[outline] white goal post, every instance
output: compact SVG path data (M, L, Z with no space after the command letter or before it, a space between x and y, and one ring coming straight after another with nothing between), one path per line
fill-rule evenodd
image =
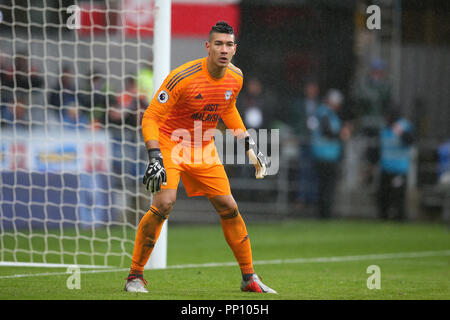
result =
M157 89L161 86L165 78L170 72L170 48L171 22L171 1L159 0L155 0L155 16L154 39L154 86L153 95L156 94ZM166 268L167 260L167 247L168 223L166 219L163 226L158 240L155 245L153 252L145 268Z
M68 1L20 0L0 1L0 266L66 267L75 264L86 268L129 267L138 223L150 206L151 196L142 183L142 176L148 160L142 136L140 119L152 96L170 71L171 13L171 0L133 0L111 1L78 0ZM167 264L167 221L146 268L165 268Z

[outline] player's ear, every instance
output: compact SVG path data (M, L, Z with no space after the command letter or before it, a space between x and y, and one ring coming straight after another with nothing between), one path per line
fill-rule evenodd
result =
M205 42L205 47L208 53L209 56L210 48L210 41L209 40Z
M236 44L235 45L234 43L233 48L232 56L233 58L236 53L236 47L237 49Z

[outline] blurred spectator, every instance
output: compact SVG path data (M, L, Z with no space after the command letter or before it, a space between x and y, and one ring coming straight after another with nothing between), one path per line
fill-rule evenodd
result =
M245 86L239 95L238 102L238 108L245 126L248 129L256 130L261 129L266 129L270 128L270 109L273 108L272 97L270 93L265 91L261 82L257 77L250 77L248 81L244 82ZM229 170L238 176L248 178L254 177L254 171L250 170L244 166L237 166ZM257 200L259 196L255 193L249 193L247 196L249 200Z
M10 65L9 60L7 55L3 54L0 51L0 103L4 102L8 102L12 101L12 98L13 94L12 89L8 86L10 81L9 79L11 76L10 72L12 72L12 68Z
M129 192L125 194L127 206L133 207L136 202L136 195L138 192L136 184L136 178L144 169L145 161L140 161L143 156L145 160L147 156L146 150L141 151L143 144L139 143L141 117L147 106L147 96L140 95L137 87L136 80L132 77L127 77L124 82L125 86L124 91L119 94L118 98L112 101L109 106L108 113L109 128L112 151L112 166L111 185L117 189L127 189ZM114 195L113 201L118 201ZM142 168L139 167L142 162ZM123 197L122 193L119 197Z
M391 86L385 76L385 62L380 59L375 59L371 61L369 74L362 82L359 86L356 95L357 114L362 135L368 138L365 159L368 163L366 182L370 184L373 180L373 174L376 163L378 161L376 151L378 147L376 144L379 131L383 124L383 115L389 106L391 101Z
M60 112L63 106L67 106L73 104L77 101L74 81L73 70L66 66L63 70L60 77L59 81L55 85L50 91L48 99L50 105L53 107L56 114L59 119Z
M438 173L439 181L442 183L447 182L445 183L450 183L450 138L449 140L439 146L438 152L439 166Z
M125 80L125 88L123 92L119 95L118 101L118 105L123 114L122 118L122 122L129 126L127 128L132 129L133 133L136 131L136 127L139 127L142 119L143 114L148 105L147 98L139 93L135 78L131 77L127 77Z
M439 164L438 175L439 180L438 181L438 189L440 189L443 194L443 218L447 223L450 227L450 139L439 146L438 153Z
M139 71L137 75L137 86L139 97L141 99L145 99L146 101L147 106L152 99L154 86L153 88L153 70L151 64L151 59L153 58L149 58L149 64L145 64Z
M241 115L243 119L245 126L250 129L270 128L271 112L273 107L271 95L267 92L264 92L262 82L257 78L250 78L247 84L246 90L244 92L240 97Z
M300 153L298 179L298 187L297 200L302 203L313 203L317 201L317 177L312 160L311 151L311 136L314 129L317 125L315 115L316 111L320 104L319 93L320 92L318 83L314 80L309 80L304 87L301 96L294 100L292 108L292 115L290 118L290 124L299 140L300 144Z
M359 86L356 98L359 112L357 112L360 118L361 125L363 130L367 129L371 130L375 128L378 129L383 125L383 116L391 101L391 86L385 76L385 63L380 59L375 59L371 62L369 74Z
M62 106L61 111L62 121L65 129L71 129L79 129L77 130L86 129L89 127L89 119L81 110L80 106L75 103L77 102L73 101L69 103Z
M140 122L139 114L139 110L144 109L146 98L139 99L139 93L134 78L128 76L125 80L125 90L119 95L118 99L113 101L108 109L109 129L111 134L113 150L113 171L118 175L125 173L135 176L138 173L135 167L138 156L138 139L137 135Z
M320 103L320 99L319 95L320 91L317 81L313 80L306 81L306 83L300 96L294 100L292 111L291 123L290 123L295 130L298 135L304 140L308 141L311 137L312 130L314 126L315 113Z
M41 87L43 82L42 78L38 74L38 69L34 66L29 64L29 60L26 53L18 53L15 58L13 66L7 72L3 72L2 80L2 84L7 87L11 88L15 92L19 91L23 92L35 88Z
M22 92L18 92L13 100L8 102L3 102L1 105L1 128L7 128L26 129L30 129L30 116L28 102L28 94Z
M33 88L41 87L43 82L42 78L38 75L37 68L31 65L25 52L19 52L15 57L12 65L8 65L6 56L2 56L0 63L1 72L0 77L1 84L0 93L0 104L2 107L2 125L9 121L15 120L16 122L11 124L18 128L26 129L31 129L31 112L30 106L32 99L31 93Z
M332 215L332 208L336 187L338 180L340 164L343 154L343 142L349 139L351 133L349 125L343 125L338 115L343 103L343 96L341 92L335 89L330 89L326 96L325 103L319 106L315 114L316 118L312 138L312 153L318 177L319 207L319 218L330 218Z
M385 126L381 129L379 137L380 141L379 156L380 174L381 176L377 196L378 214L380 219L385 219L389 218L389 209L394 208L396 211L394 218L398 220L405 219L406 192L407 184L407 178L412 158L412 145L414 141L413 129L411 123L407 120L401 117L400 113L394 109L390 109L385 112Z
M107 88L105 78L100 72L94 71L89 78L90 78L84 86L83 92L80 96L80 101L89 111L89 119L94 125L94 127L100 127L105 125L106 119L107 97Z

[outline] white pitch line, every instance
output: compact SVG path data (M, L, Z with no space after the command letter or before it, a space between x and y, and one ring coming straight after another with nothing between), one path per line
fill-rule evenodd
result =
M375 254L344 256L326 257L306 258L286 259L264 260L254 261L253 265L278 264L296 264L319 263L341 262L371 260L381 260L407 258L415 258L439 256L450 256L450 250L443 250L439 251L406 252L397 253ZM168 266L164 269L176 269L197 268L220 267L237 266L237 262L219 262L215 263L193 264L176 265ZM48 272L44 273L20 274L5 276L0 276L0 279L5 279L31 277L48 276L67 275L67 272ZM130 268L121 268L113 269L79 271L80 273L85 274L128 271ZM158 268L152 270L162 270Z
M73 266L75 264L69 264L47 263L37 263L17 262L1 261L0 263L0 267L6 266L11 267L37 267L58 268L66 268L70 266ZM113 268L111 267L106 266L90 265L85 265L81 264L83 265L76 265L80 268L94 269L98 269Z
M49 276L68 275L68 273L66 272L45 272L47 273L42 273L22 274L18 274L6 276L0 276L0 279L22 278L27 277L32 277ZM120 269L112 269L96 270L80 271L80 273L85 274L95 273L114 272L126 271L130 269L128 268L122 268ZM75 266L77 265L72 265Z

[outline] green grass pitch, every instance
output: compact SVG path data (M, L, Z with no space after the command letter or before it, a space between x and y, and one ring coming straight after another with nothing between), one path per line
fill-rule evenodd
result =
M240 292L240 273L236 264L228 264L235 261L231 251L225 242L220 225L169 225L168 242L168 270L147 270L144 275L148 281L149 294L131 294L123 291L129 261L125 261L123 268L94 273L82 268L80 289L67 289L66 282L69 275L64 268L12 267L0 267L0 299L32 299L53 300L90 299L197 300L256 300L260 299L293 300L325 299L330 300L389 300L393 299L408 300L415 299L448 300L450 296L450 236L447 227L439 224L385 223L374 221L331 220L332 221L294 220L275 223L247 223L252 245L256 271L266 284L278 291L279 295L265 295ZM366 272L369 265L377 265L380 269L380 289L367 289L367 278L372 275ZM12 239L2 235L3 246L13 245ZM429 252L415 257L404 255L413 252ZM113 232L119 238L123 230L119 229ZM64 250L70 252L70 243L65 243ZM127 232L127 237L134 238L134 234ZM197 266L184 266L190 264Z

